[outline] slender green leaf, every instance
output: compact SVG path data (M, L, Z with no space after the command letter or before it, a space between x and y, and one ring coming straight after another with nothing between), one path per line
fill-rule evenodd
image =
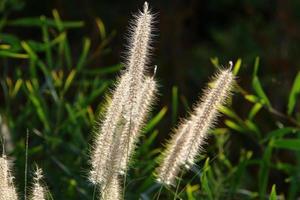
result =
M70 86L73 81L76 74L76 70L72 70L69 74L65 82L63 91L66 92Z
M269 177L270 164L271 160L273 145L274 141L271 139L268 145L264 151L263 156L260 162L259 174L258 181L259 179L258 185L259 195L261 200L265 199L266 194L267 192L267 188Z
M259 66L260 58L257 56L255 59L254 67L253 76L257 76Z
M263 103L265 103L270 109L271 105L271 104L267 96L264 91L262 86L257 75L259 66L259 57L256 57L254 67L253 77L252 82L252 86L256 93L263 101Z
M295 79L289 96L288 103L288 114L291 115L293 111L296 104L297 98L297 97L300 93L300 71L299 71Z
M230 128L239 132L243 133L247 133L247 130L243 127L231 120L225 120L225 124Z
M263 141L261 142L264 142L270 140L272 138L277 138L277 139L282 137L286 135L287 134L292 133L296 131L296 129L292 127L283 127L285 128L280 128L272 131L268 133L267 134Z
M277 139L279 140L275 140L273 146L276 148L281 148L291 150L300 151L300 139Z
M256 103L259 102L259 98L257 96L253 95L244 95L244 98L248 101L252 103Z
M261 103L255 103L253 107L251 109L248 115L248 119L251 120L252 120L261 109L263 106Z
M240 122L242 121L238 115L232 110L229 108L224 106L220 106L219 111L225 115L236 120Z
M277 185L273 184L271 192L269 199L270 200L277 200L276 187L276 186Z
M203 190L206 194L207 195L207 199L211 200L215 199L213 197L213 193L209 185L209 182L207 177L207 173L211 170L209 164L209 158L207 158L204 165L203 172L201 175L201 185Z
M22 40L21 45L28 54L30 57L30 59L34 61L37 60L38 56L36 54L27 42L23 41Z
M199 190L199 186L197 185L193 185L193 186L189 184L186 186L186 191L188 199L189 200L196 200L196 199L193 194L194 191L198 191Z
M64 26L63 23L60 18L60 17L58 12L55 8L52 12L56 26L59 31L63 31Z
M12 26L34 27L35 26L40 27L42 26L44 22L42 22L40 18L32 18L28 17L30 18L24 18L13 20L11 20L7 21L7 25ZM82 21L64 21L63 23L62 21L63 27L68 28L80 28L84 26L84 22ZM48 18L44 19L46 20L45 23L50 27L55 27L57 26L54 20Z
M28 54L16 53L15 53L8 51L0 50L0 57L7 57L21 59L27 59L29 58Z
M214 58L210 58L210 60L214 67L219 68L219 59L216 57L212 57Z
M173 86L172 89L172 121L174 125L177 119L178 111L178 88L177 86Z
M97 26L98 29L100 34L101 40L104 40L106 37L106 32L105 27L103 22L100 18L96 18L96 22Z
M83 44L83 48L82 52L80 56L76 67L78 71L80 71L84 65L89 51L91 43L90 39L86 38L85 37Z
M155 116L149 121L144 129L145 134L146 133L153 129L157 123L158 124L160 122L167 112L168 108L166 106L162 108L159 113Z
M263 89L259 80L257 76L253 77L252 83L252 87L253 87L256 93L268 107L271 107L271 104Z
M45 16L41 16L40 19L42 22L42 27L41 25L42 30L42 34L44 45L45 43L46 60L49 67L52 68L53 66L52 60L53 62L52 56L52 52L50 46L50 41L48 29L48 26L46 22L46 18Z
M233 68L233 74L236 75L237 75L240 69L242 62L243 61L239 58L236 62Z

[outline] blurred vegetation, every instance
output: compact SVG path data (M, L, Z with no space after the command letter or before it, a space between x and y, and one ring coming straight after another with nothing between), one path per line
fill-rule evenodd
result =
M293 200L300 196L300 105L299 101L300 85L300 61L298 57L300 50L300 3L296 0L285 1L281 0L273 1L222 1L168 1L150 1L154 12L158 13L157 19L158 35L154 44L155 49L153 63L158 65L158 72L157 76L161 83L161 96L144 130L143 136L127 179L126 192L127 199L154 199L160 194L160 199L286 199ZM47 1L1 0L0 5L0 112L1 136L7 153L14 159L17 184L21 195L24 184L25 143L27 130L29 134L29 169L33 169L36 163L43 168L47 183L54 199L92 199L93 187L87 181L88 160L89 150L93 133L92 128L97 115L103 111L103 100L115 77L122 67L119 53L123 50L125 29L132 14L143 2L126 1L118 3L111 1ZM169 133L181 117L185 117L214 70L231 59L235 62L234 71L238 76L236 89L229 105L221 109L223 116L211 134L206 151L199 157L199 161L190 172L186 172L176 188L162 188L155 182L152 174L156 164L155 160L163 148L162 143L169 137Z

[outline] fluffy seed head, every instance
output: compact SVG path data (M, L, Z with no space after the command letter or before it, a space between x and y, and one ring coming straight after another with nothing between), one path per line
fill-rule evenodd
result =
M167 148L163 154L162 162L157 170L157 181L166 185L172 185L175 179L182 167L189 168L193 163L201 148L205 141L208 131L213 125L216 119L218 112L218 108L225 103L225 101L229 95L234 82L234 76L230 70L221 70L216 76L215 80L212 87L207 89L204 95L198 104L194 109L194 111L188 120L184 121L179 127L171 139L167 146Z
M121 194L120 180L117 176L113 176L108 182L108 184L103 188L101 192L101 196L100 199L103 200L120 200L122 199Z
M9 168L9 164L7 159L6 156L2 155L4 156L0 157L0 200L17 200L18 196L17 195L16 189L15 189L13 181L14 177L12 176Z
M148 113L155 98L156 88L157 90L156 81L151 77L147 77L142 84L140 91L138 91L137 104L133 107L131 112L134 117L133 120L128 120L125 126L121 135L122 141L120 147L121 147L119 157L120 155L119 164L120 168L118 171L122 174L126 172L128 165L130 159L133 153L135 148L135 144L137 143L142 128Z
M130 42L128 50L129 50L128 57L126 64L127 70L129 74L130 79L129 88L129 95L128 102L130 106L127 107L127 112L131 112L134 104L137 104L137 92L140 90L142 82L144 78L144 75L148 59L149 59L149 54L151 37L153 17L148 8L148 4L149 3L145 2L143 12L141 12L137 15L132 27ZM133 117L135 116L130 116Z
M151 100L147 100L140 98L142 92L145 96L144 86L149 82L144 73L149 55L151 31L152 16L148 8L148 3L145 2L143 11L138 14L132 27L128 56L126 63L126 68L125 73L122 74L119 81L116 85L116 89L112 92L112 97L105 115L99 126L91 158L91 162L92 168L90 172L90 179L92 183L106 185L108 181L114 173L123 171L127 168L127 164L131 153L133 152L134 146L137 139L138 133L141 128ZM155 91L149 88L148 94ZM129 153L124 157L124 150Z
M37 168L35 173L34 176L34 183L32 191L31 198L29 199L34 200L44 200L46 199L46 195L45 194L46 190L45 189L43 185L42 187L41 180L43 178L42 171L40 168Z
M127 99L126 97L128 92L129 77L128 73L124 73L121 77L117 83L107 110L103 120L99 126L99 130L96 134L96 140L92 154L91 162L92 166L92 170L90 172L90 179L94 184L97 183L99 184L103 182L107 179L108 173L111 169L107 164L109 159L111 158L111 153L112 151L114 138L120 124L119 124L122 117L122 113L124 109L124 105Z

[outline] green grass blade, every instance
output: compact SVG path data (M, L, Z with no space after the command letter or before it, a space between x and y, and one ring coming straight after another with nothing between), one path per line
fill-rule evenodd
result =
M53 68L52 58L52 54L50 46L50 40L48 30L48 26L46 22L46 18L45 16L41 16L40 18L42 22L42 27L41 25L42 31L42 35L43 41L45 45L46 59L47 63L50 68Z
M300 139L279 139L274 141L273 147L278 148L287 149L289 150L300 151Z
M265 103L267 106L268 107L270 108L271 106L271 104L267 96L264 91L260 82L257 76L255 76L254 78L253 76L252 85L252 86L258 96L262 99L263 103Z
M177 120L178 112L178 88L177 86L173 86L172 89L172 122L174 125Z
M91 43L90 39L86 38L85 37L83 44L83 49L81 54L77 63L76 69L79 71L81 70L84 65L86 60L87 60L87 56L90 48Z
M266 137L264 138L262 142L265 142L271 139L272 138L280 138L286 135L286 134L293 133L294 133L298 130L292 127L285 127L283 128L277 129L270 132L266 134Z
M29 57L29 55L28 54L16 53L13 52L0 50L0 57L7 57L21 59L28 59Z
M208 172L211 170L209 164L209 158L207 158L204 165L203 169L203 173L201 175L201 186L203 190L207 196L207 199L212 200L214 200L213 195L213 193L210 187L209 182L207 176Z
M13 20L6 21L8 26L29 27L40 27L42 26L44 22L42 22L40 18L35 18L27 17L29 18L24 18ZM84 22L82 21L66 21L62 22L63 27L68 28L80 28L84 26ZM46 25L52 28L55 28L57 25L55 21L51 19L46 18L45 20Z
M268 144L268 145L264 151L264 152L261 162L260 160L259 176L258 181L258 185L259 195L261 200L265 199L267 188L269 177L270 164L271 160L273 145L273 140L271 140Z
M242 62L241 58L239 58L236 62L233 68L233 74L236 75L237 75L240 69Z
M248 119L250 120L254 120L253 119L256 115L261 109L263 106L261 103L255 103L253 107L251 109L248 115Z
M300 71L299 71L295 79L291 90L290 93L288 101L288 114L291 115L295 107L297 99L297 97L300 93Z
M257 75L259 66L259 57L257 57L255 61L254 68L252 83L252 86L256 93L269 108L271 107L271 104L267 96L264 91L262 86Z
M148 133L150 131L160 122L167 112L168 108L166 106L162 108L156 116L155 116L149 121L144 129L144 133Z
M276 187L276 186L277 185L273 184L271 192L269 199L270 200L277 200Z

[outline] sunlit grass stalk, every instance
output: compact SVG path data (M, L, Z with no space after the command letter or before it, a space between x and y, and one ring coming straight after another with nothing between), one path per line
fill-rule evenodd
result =
M0 200L17 200L18 198L18 197L15 186L14 185L14 181L13 183L14 178L11 174L9 163L6 156L4 155L3 154L1 158L0 156Z
M156 172L157 172L157 181L166 185L170 185L174 184L175 179L182 167L188 168L193 164L195 159L205 142L208 130L213 126L218 114L218 108L225 103L227 98L230 94L234 81L234 76L229 68L225 70L220 70L217 74L211 88L206 89L203 96L200 101L195 107L193 112L188 120L183 121L170 140L164 153L162 161Z

